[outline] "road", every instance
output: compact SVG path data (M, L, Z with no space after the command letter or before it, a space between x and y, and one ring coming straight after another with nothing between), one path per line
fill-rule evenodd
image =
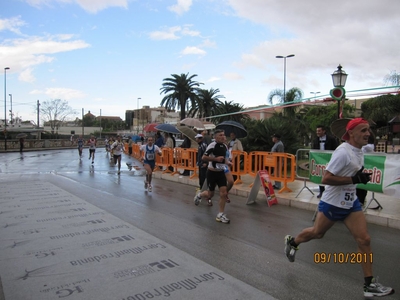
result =
M153 179L153 193L143 190L143 177L130 172L125 165L127 158L123 158L122 172L119 177L116 173L116 168L110 164L104 149L97 149L95 163L91 166L86 149L82 160L78 159L77 149L16 153L0 153L0 183L46 182L56 186L125 222L151 236L171 245L186 255L214 268L265 294L265 299L364 299L362 291L363 277L360 265L344 261L334 262L334 258L342 260L345 253L352 253L356 250L355 241L342 223L336 224L322 240L316 240L301 245L294 263L289 263L283 253L284 245L283 241L286 234L295 235L302 229L311 225L312 212L281 205L271 207L259 202L253 205L246 205L246 199L238 196L231 196L231 203L227 205L226 213L231 220L231 224L222 224L215 221L218 206L208 207L205 202L196 207L193 203L194 187L159 179ZM398 254L400 250L399 230L369 224L369 231L372 238L374 269L375 273L383 284L399 289L400 277L398 270L400 259ZM321 253L331 254L331 263L317 263ZM235 299L230 296L225 296L223 288L217 299ZM385 299L400 299L399 294L395 294ZM202 266L198 262L192 264L194 269ZM209 295L201 298L206 299L214 298ZM209 290L218 293L218 288Z

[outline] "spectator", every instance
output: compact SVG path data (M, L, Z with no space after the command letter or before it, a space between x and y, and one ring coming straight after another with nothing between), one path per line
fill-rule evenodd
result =
M271 152L276 152L283 153L284 151L284 145L281 140L281 135L277 134L274 134L272 137L272 142L273 140L274 144L271 150ZM284 160L278 159L278 164L277 170L274 170L276 176L280 176L282 167L279 163ZM281 188L281 182L275 181L275 183L273 186L274 189L280 190Z
M338 147L338 142L336 138L332 136L326 134L326 128L322 125L318 125L316 129L316 132L317 136L314 140L312 145L312 149L325 150L334 150ZM321 198L322 195L325 189L325 187L321 185L319 187L319 193L316 198Z

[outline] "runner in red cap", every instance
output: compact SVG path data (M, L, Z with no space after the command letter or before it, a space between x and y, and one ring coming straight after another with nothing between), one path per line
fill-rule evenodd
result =
M356 185L360 183L367 184L370 180L371 173L363 172L364 166L364 160L362 147L367 144L370 134L368 121L361 118L356 118L349 121L346 126L346 131L342 138L345 142L340 145L333 153L330 161L325 171L321 182L326 185L325 191L322 195L318 208L318 213L313 227L306 228L295 237L288 235L285 238L285 253L290 262L294 262L296 252L298 249L299 244L307 242L314 239L319 239L323 238L326 232L338 221L342 221L346 226L353 236L357 243L358 248L358 252L362 258L361 264L364 275L364 297L383 296L393 294L395 290L390 287L386 287L381 284L373 277L372 266L373 254L370 244L371 239L368 233L366 220L360 203L356 195Z

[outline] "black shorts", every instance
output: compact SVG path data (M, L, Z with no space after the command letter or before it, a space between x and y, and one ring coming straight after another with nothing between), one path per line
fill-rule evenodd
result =
M227 180L224 172L222 171L213 171L207 170L207 182L208 188L210 191L214 191L216 186L220 187L227 186Z
M95 153L95 149L89 149L89 152L90 154Z
M119 159L120 157L121 159L121 155L113 155L113 157L115 161Z

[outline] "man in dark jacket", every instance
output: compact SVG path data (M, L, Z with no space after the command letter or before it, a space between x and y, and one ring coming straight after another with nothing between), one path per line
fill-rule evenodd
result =
M338 147L338 142L336 138L332 136L326 134L326 130L325 126L321 125L318 125L316 131L317 136L314 140L312 145L312 149L323 150L334 150ZM319 195L317 195L317 198L321 198L322 195L325 189L325 187L323 186L319 186Z
M201 190L203 186L204 182L206 178L207 168L208 163L207 162L202 160L202 157L206 151L207 145L203 140L203 136L200 134L196 134L195 138L198 144L197 167L198 165L199 169L199 189Z

